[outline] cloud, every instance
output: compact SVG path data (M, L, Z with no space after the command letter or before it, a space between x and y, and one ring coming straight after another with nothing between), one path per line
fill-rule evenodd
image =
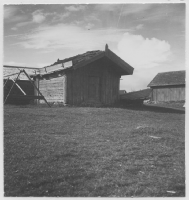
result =
M36 11L32 13L33 18L33 22L36 23L42 23L46 18L44 14L43 15L42 10L36 10Z
M82 27L81 26L87 29L90 29L96 26L98 26L99 21L101 24L101 20L94 14L90 14L90 17L89 15L86 19L86 17L81 20L77 20L72 22L71 24L74 25L78 26Z
M136 30L140 30L143 29L144 25L142 24L140 24L135 27Z
M49 63L37 63L37 66L35 66L41 68L45 66L49 66Z
M158 66L159 64L164 62L168 60L170 55L171 55L171 47L169 43L165 41L159 40L157 38L153 38L149 39L150 38L144 38L143 36L139 35L133 35L129 33L125 33L123 37L118 43L116 53L127 62L137 69L142 68L150 68Z
M98 4L100 5L96 5L95 8L96 10L105 11L114 11L118 12L118 15L121 11L121 15L126 16L132 14L139 14L144 12L152 7L152 4Z
M22 14L18 14L19 10L17 6L13 6L5 5L4 8L4 18L5 22L17 22L26 20L28 17L26 15Z
M154 38L149 39L144 37L140 35L135 35L128 32L133 30L119 30L111 28L110 29L88 30L84 26L83 28L75 25L61 24L51 26L42 26L38 28L31 34L22 36L22 41L16 44L28 49L33 49L49 51L53 51L59 49L74 50L78 50L85 51L97 49L104 49L105 44L108 43L111 48L115 53L132 66L137 69L157 67L160 64L165 62L169 60L171 53L171 47L169 43L165 41ZM88 24L88 27L92 27L92 24Z
M12 27L11 30L15 30L14 31L18 29L17 27Z
M71 12L75 12L80 11L85 9L87 7L84 5L73 5L65 7L65 9Z
M6 6L5 4L4 9L4 19L8 19L15 15L18 9L16 7L12 6Z
M43 50L46 49L50 50L63 49L71 49L75 50L78 49L85 50L102 48L107 43L116 45L117 43L121 38L125 30L110 29L102 30L104 29L98 30L88 30L87 31L85 27L79 27L75 25L61 24L57 24L59 25L49 26L45 26L37 28L33 33L23 37L22 39L23 41L19 43L17 43L25 48L34 49L39 49Z
M132 14L139 14L143 13L148 10L151 9L152 5L153 4L124 4L123 7L122 15L125 16Z
M59 14L56 14L58 13L54 14L54 16L52 20L52 22L62 21L63 20L69 16L70 16L70 12L64 12L66 13L61 14L63 13Z
M85 27L85 28L90 30L93 26L94 28L94 24L90 23L88 23Z
M13 27L11 29L16 31L16 29L17 31L19 27L21 27L34 23L31 21L24 21L26 22L22 22L18 23Z
M3 63L5 64L3 65L16 66L25 66L26 64L27 63L19 62L12 61L8 61Z
M32 15L32 20L28 21L21 22L16 24L15 26L10 29L14 30L18 30L19 27L27 26L28 25L37 23L38 24L43 22L46 18L46 14L44 14L43 15L42 10L37 10L33 12Z
M97 4L95 7L96 10L105 11L114 11L118 9L121 9L121 6L123 6L123 4Z

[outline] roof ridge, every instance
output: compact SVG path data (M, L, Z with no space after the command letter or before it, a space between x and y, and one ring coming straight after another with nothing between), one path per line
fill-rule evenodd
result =
M185 84L185 74L186 70L181 70L177 71L161 72L157 74L156 75L148 85L147 87L159 86L176 85L181 85Z
M159 74L167 73L178 72L185 72L187 70L178 70L176 71L172 71L162 72L157 73Z
M91 55L89 53L93 54L91 53L94 52L92 53L96 52L94 53L101 52L105 52L101 50L92 50L94 51L89 51L79 54L78 54L74 56L69 57L61 60L59 60L48 66L52 66L58 64L63 63L63 61L69 61L73 59L83 55L83 56L88 54Z

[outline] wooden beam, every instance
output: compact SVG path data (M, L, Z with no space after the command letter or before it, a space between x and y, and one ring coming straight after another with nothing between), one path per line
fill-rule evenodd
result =
M17 66L3 65L3 67L8 68L16 68L29 69L34 69L39 70L41 68L29 67Z
M34 87L38 92L41 96L43 96L39 89L38 89L29 76L25 71L24 69L23 71L30 81ZM45 98L44 96L44 100L49 107L52 107L50 105Z
M5 104L13 88L15 84L15 82L14 82L10 90L9 89L9 93L8 93L4 102L4 104ZM16 79L17 81L22 71L20 71Z
M34 82L34 83L39 90L39 78L37 76ZM37 90L36 89L35 87L34 89L34 94L35 96L39 96L39 94ZM36 103L34 104L38 104L39 102L37 98L34 102Z
M4 76L3 78L12 76L20 73L18 72L16 73L15 73L8 75Z
M26 94L18 84L11 78L10 78L20 90L25 96Z
M23 98L24 99L39 99L43 100L44 98L44 96L37 96L33 95L35 96L31 95L16 95L12 94L14 95L8 95L11 97L17 99L15 98L19 99Z
M4 88L9 79L9 76L4 85Z

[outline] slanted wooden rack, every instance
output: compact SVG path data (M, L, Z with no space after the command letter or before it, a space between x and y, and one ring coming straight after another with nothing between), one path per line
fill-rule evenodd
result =
M40 91L33 82L30 77L24 69L22 70L20 70L20 72L6 76L7 78L8 76L8 78L5 83L4 86L5 88L5 86L8 81L8 80L12 80L13 82L13 84L10 89L5 99L4 104L5 104L9 96L12 97L16 98L20 99L18 98L29 99L37 99L44 100L49 107L51 107L50 105ZM34 87L38 92L40 94L39 96L27 95L26 94L23 90L16 82L18 79L21 73L24 73ZM23 94L24 95L12 95L10 94L14 86L15 84ZM15 75L18 74L16 79L14 81L11 77L10 79L10 76Z

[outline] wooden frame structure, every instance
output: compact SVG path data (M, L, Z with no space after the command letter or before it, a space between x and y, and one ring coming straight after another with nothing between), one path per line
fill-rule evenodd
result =
M4 76L7 77L8 77L8 78L5 83L4 86L5 88L5 86L8 81L8 80L12 80L13 82L13 84L10 89L5 99L4 104L5 104L7 100L10 95L11 92L15 84L23 94L24 95L11 95L15 97L13 98L21 98L21 97L23 98L38 99L44 100L49 107L51 107L50 105L40 91L33 82L30 77L24 69L20 70L19 68L20 72ZM16 82L18 79L21 73L24 73L30 82L38 92L41 95L36 96L30 95L26 95L26 94L23 90ZM10 76L18 74L15 80L11 78L10 77Z

